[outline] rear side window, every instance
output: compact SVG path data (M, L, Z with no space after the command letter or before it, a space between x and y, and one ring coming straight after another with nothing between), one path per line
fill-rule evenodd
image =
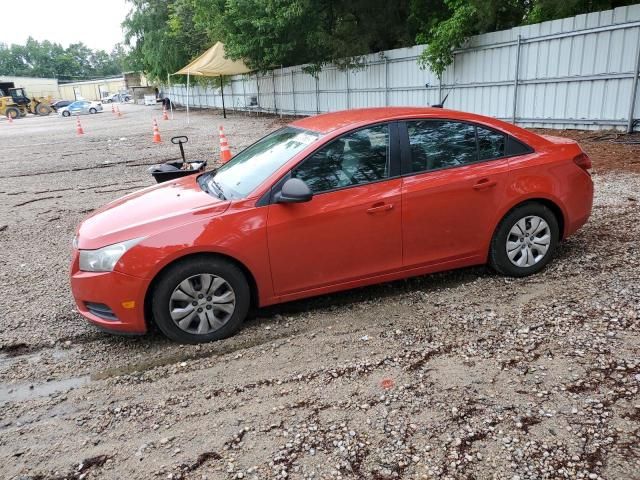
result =
M508 136L506 143L506 155L509 156L524 155L533 152L533 149L527 145L519 141L512 137Z
M477 127L478 149L478 160L486 160L504 157L506 149L506 136L501 133L481 127Z
M419 172L464 165L477 161L477 151L475 129L473 125L458 122L426 120L427 121L407 121L407 127L412 158L412 172Z
M531 148L506 134L487 128L467 123L441 120L406 121L411 156L411 172L416 173L460 166L476 162L502 158L508 156L522 155L532 152Z

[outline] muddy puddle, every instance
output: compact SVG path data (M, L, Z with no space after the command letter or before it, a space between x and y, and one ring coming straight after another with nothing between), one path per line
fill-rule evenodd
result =
M141 361L105 369L91 375L91 380L102 380L113 377L137 374L156 368L174 364L186 361L190 361L210 357L217 357L269 343L279 341L285 338L290 338L292 334L289 330L276 335L265 336L260 334L243 338L239 335L226 341L227 343L222 344L224 341L202 346L198 349L190 351L179 351L157 356L152 358L147 358ZM297 335L304 333L306 329L296 331Z
M8 383L0 381L0 405L7 403L23 401L41 397L48 396L55 393L67 391L85 384L90 380L90 376L81 376L64 379L47 381L48 382L32 382ZM71 355L79 349L71 348L69 349L55 349L35 352L18 355L12 354L0 354L0 371L9 368L14 368L16 364L25 363L32 364L36 364L40 362L45 358L57 361L63 360Z
M0 405L12 402L18 402L51 395L57 393L68 391L86 384L91 380L90 376L86 376L76 377L40 383L0 384Z

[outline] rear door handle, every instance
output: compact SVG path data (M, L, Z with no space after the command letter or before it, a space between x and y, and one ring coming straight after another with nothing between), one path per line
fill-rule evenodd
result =
M477 183L472 186L476 190L481 190L491 188L496 186L497 182L496 181L492 181L487 178L482 178L484 179L480 179Z
M393 209L393 204L387 204L381 203L383 204L374 204L373 206L366 210L368 214L371 214L383 212Z

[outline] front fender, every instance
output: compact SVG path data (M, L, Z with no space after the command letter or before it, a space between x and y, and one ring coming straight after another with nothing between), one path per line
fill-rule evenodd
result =
M188 255L203 253L216 253L230 257L243 265L252 275L258 287L260 305L267 303L273 294L267 245L266 224L267 208L244 208L230 207L225 214L200 220L184 225L174 227L158 233L145 239L124 255L117 264L116 270L145 280L148 287L160 271L170 264Z

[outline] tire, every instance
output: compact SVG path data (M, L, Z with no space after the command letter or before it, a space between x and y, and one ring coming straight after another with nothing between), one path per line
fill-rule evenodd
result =
M504 275L515 277L524 277L538 272L546 266L554 255L560 236L558 221L555 215L548 207L536 202L531 202L516 207L503 218L497 228L492 239L489 254L489 264L498 272Z
M106 103L112 103L112 99L108 99L107 98Z
M231 262L213 257L193 257L170 266L157 281L151 295L151 309L156 325L168 338L179 343L192 344L203 343L222 339L231 336L240 328L247 315L250 305L250 289L246 278L242 271ZM204 291L207 287L209 283L209 291ZM216 297L220 302L215 302Z
M20 111L18 108L12 107L7 107L5 111L5 116L13 118L11 119L16 119L20 117Z
M35 114L38 115L43 116L47 116L51 113L52 109L51 107L47 105L42 103L38 103L35 108Z
M95 114L97 113L97 109L95 108L90 108L89 111L90 114Z
M66 110L62 112L62 116L67 117L71 116L71 113L67 110Z

